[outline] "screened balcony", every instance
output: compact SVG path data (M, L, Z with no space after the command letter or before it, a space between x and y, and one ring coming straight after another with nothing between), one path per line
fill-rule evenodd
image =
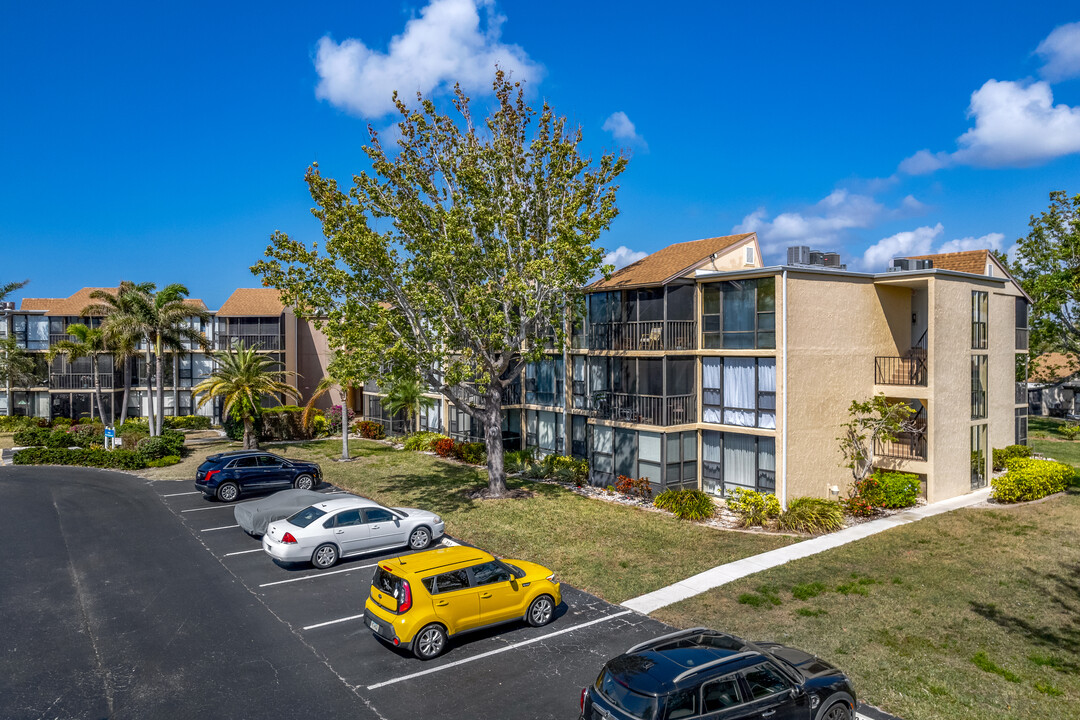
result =
M588 347L595 350L650 351L692 350L697 348L697 325L694 312L695 289L693 283L661 287L593 293L588 296Z
M618 358L594 357L590 359L590 390L588 408L592 416L601 419L656 426L668 426L696 422L697 416L696 393L694 383L694 360L674 358Z

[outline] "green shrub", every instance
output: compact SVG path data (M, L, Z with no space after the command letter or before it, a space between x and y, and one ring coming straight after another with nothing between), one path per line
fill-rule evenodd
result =
M843 509L839 502L826 499L810 497L801 497L790 500L787 510L780 513L778 520L779 528L785 530L812 533L832 532L843 527Z
M1080 424L1066 422L1059 429L1060 433L1068 440L1075 440L1080 433Z
M487 456L485 444L481 442L471 442L467 443L458 443L454 445L453 452L454 457L462 461L470 464L479 465L485 464Z
M525 471L531 466L534 461L535 455L535 448L531 448L515 451L509 451L504 453L504 467L507 473L517 473Z
M450 438L445 438L435 441L432 445L432 449L438 456L446 458L451 457L454 453L455 441Z
M360 420L354 424L354 428L364 438L369 439L380 440L386 438L386 434L384 426L380 423L368 420ZM331 431L333 428L333 420L331 420ZM339 431L341 426L337 425Z
M63 417L56 417L52 419L51 424L52 428L65 428L69 427L74 423L71 419ZM49 427L47 419L45 427Z
M140 469L146 467L146 462L137 452L121 449L110 451L100 449L67 449L34 447L19 451L14 454L13 463L19 465L59 465L93 467L116 469Z
M224 417L223 422L223 428L228 438L234 441L242 441L244 432L244 424L235 406L233 410ZM253 430L256 437L262 437L263 432L262 415L253 418ZM340 433L340 424L338 428Z
M410 451L425 451L430 450L435 441L448 437L436 432L422 431L409 434L404 441L404 449Z
M636 479L623 475L619 475L615 485L616 491L629 497L637 497L643 499L649 499L652 495L652 488L647 478L643 477Z
M329 420L323 415L316 415L312 420L312 431L315 436L319 437L327 435L329 430Z
M299 406L295 405L280 405L269 408L265 408L265 412L303 412L303 408Z
M765 494L736 487L726 499L726 504L729 509L739 515L744 526L764 525L767 520L778 517L780 513L780 503L774 494Z
M993 466L995 470L1001 470L1005 469L1007 460L1019 457L1024 458L1030 457L1033 451L1032 447L1025 445L1011 445L1004 448L996 449L992 450Z
M680 519L696 521L705 520L715 515L716 507L710 496L702 491L694 489L668 490L657 495L653 504L657 507L668 510Z
M545 477L565 482L571 482L580 487L587 482L589 470L587 461L583 459L577 459L570 456L562 456L551 454L544 457L543 464L546 473Z
M164 420L164 428L183 430L205 430L210 428L211 424L211 420L209 416L191 415L186 416L166 417Z
M78 446L78 440L65 429L54 429L48 435L45 442L45 446L51 448L65 448Z
M178 455L168 455L160 459L147 461L147 467L165 467L177 464L182 460Z
M853 516L868 517L874 515L882 508L897 509L915 505L919 496L920 482L918 475L907 473L876 469L871 475L852 484L849 497L842 501L843 509Z
M263 410L261 416L262 429L259 436L261 440L272 441L285 441L310 439L311 433L302 422L302 409L286 406Z
M95 419L90 417L84 417L79 419L79 424L91 424L95 422Z
M1035 500L1051 494L1064 491L1073 480L1074 471L1070 465L1053 461L1027 458L1013 458L1006 462L1007 473L992 479L992 498L1000 502L1008 503Z
M16 431L13 436L13 441L16 446L45 446L51 433L48 429L36 426L27 426Z
M134 450L143 439L149 437L148 427L135 425L130 426L126 423L115 435L121 440L121 444L124 449L130 449Z
M166 430L159 436L146 438L139 442L136 449L139 455L145 460L158 460L171 455L181 456L184 448L184 435L178 431L172 430Z
M148 420L143 418L128 418L124 423L116 427L118 433L127 430L132 430L149 434L149 427Z
M10 416L4 415L0 415L0 432L14 432L25 427L33 426L37 426L35 419L26 416L14 415Z

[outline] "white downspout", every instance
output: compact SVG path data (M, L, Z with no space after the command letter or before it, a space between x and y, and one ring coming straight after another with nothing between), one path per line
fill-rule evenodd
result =
M782 508L787 509L787 473L788 445L787 441L788 435L788 322L787 279L788 272L786 268L782 271L782 303L783 307L782 326L782 348L783 382L782 400L783 414L781 473L781 493L780 502Z

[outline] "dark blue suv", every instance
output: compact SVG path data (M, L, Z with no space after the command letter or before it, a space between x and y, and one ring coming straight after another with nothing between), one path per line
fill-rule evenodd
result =
M711 720L766 718L770 720L853 720L857 703L851 681L838 669L811 654L775 643L750 643L734 636L699 627L660 637L637 645L607 663L593 685L582 690L580 720L673 720L706 717Z
M310 490L319 485L322 479L320 466L315 463L296 460L289 460L267 452L249 450L224 453L210 456L198 467L194 486L207 497L227 502L235 501L240 495L292 488Z

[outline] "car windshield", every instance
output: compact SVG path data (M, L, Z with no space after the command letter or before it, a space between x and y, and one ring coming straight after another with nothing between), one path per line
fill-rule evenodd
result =
M596 687L603 697L619 709L634 717L643 720L651 720L656 717L657 705L657 698L635 692L617 681L606 669L597 680Z
M309 506L288 518L287 522L298 527L304 528L327 513L313 506Z

